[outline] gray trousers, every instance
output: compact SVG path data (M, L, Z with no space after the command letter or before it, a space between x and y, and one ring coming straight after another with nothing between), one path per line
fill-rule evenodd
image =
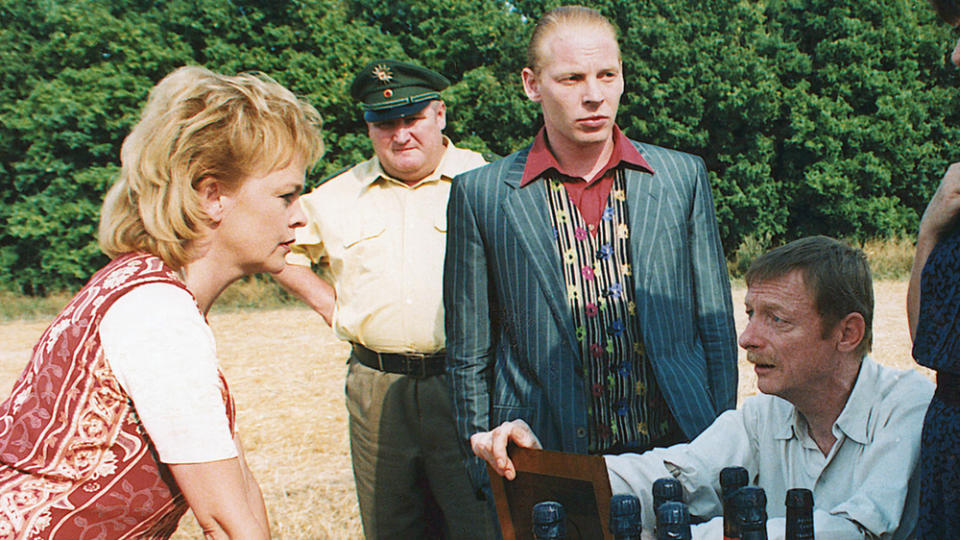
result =
M496 538L495 519L488 514L488 506L473 493L459 444L451 409L448 384L444 376L418 378L388 373L366 367L351 355L346 382L346 402L349 415L351 454L358 499L365 537L369 539L411 539L424 538L479 539Z

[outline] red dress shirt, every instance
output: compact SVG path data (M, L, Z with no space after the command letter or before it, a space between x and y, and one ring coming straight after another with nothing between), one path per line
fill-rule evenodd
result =
M525 186L552 170L556 171L563 182L569 196L592 235L596 235L599 224L611 190L616 170L621 167L637 168L655 174L651 167L625 135L615 125L613 129L613 150L607 163L591 180L570 175L563 170L549 148L544 127L539 131L529 152L520 185Z

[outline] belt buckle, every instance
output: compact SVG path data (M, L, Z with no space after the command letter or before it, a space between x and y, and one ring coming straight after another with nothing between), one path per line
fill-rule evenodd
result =
M409 353L403 355L405 372L410 376L417 378L426 378L426 364L425 360L428 355L421 353ZM419 366L419 369L418 369L414 366Z

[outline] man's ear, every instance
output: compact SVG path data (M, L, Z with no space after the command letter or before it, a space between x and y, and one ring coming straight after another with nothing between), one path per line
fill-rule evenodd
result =
M440 130L443 131L446 126L446 109L444 101L437 101L437 103L435 111L438 117L438 123L440 126Z
M224 194L222 185L219 181L212 177L204 177L199 182L195 188L200 198L201 207L210 221L214 224L218 224L223 219L224 209L222 197Z
M839 352L851 352L855 351L865 337L866 329L866 324L863 315L857 312L853 312L844 317L836 326L835 331L838 337L837 348Z
M521 73L521 76L525 93L530 100L539 103L541 100L541 96L539 86L539 82L536 74L530 67L524 67Z

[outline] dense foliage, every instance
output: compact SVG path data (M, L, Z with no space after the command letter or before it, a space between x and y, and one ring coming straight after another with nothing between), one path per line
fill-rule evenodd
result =
M557 1L529 0L166 0L37 0L0 2L0 284L28 294L78 286L105 260L96 247L95 235L100 199L117 172L119 148L151 86L175 67L193 62L223 72L261 70L310 100L323 114L327 154L311 183L371 153L357 109L346 93L354 71L376 56L411 59L446 74L456 83L446 93L450 113L447 134L462 145L504 155L527 144L540 125L538 108L524 98L518 79L532 22ZM630 137L702 155L711 171L724 245L730 255L746 240L763 245L817 232L856 239L908 235L916 226L920 210L955 153L949 141L960 140L956 91L957 77L945 58L951 45L948 29L936 21L925 0L599 0L591 2L619 25L627 86L618 119Z

